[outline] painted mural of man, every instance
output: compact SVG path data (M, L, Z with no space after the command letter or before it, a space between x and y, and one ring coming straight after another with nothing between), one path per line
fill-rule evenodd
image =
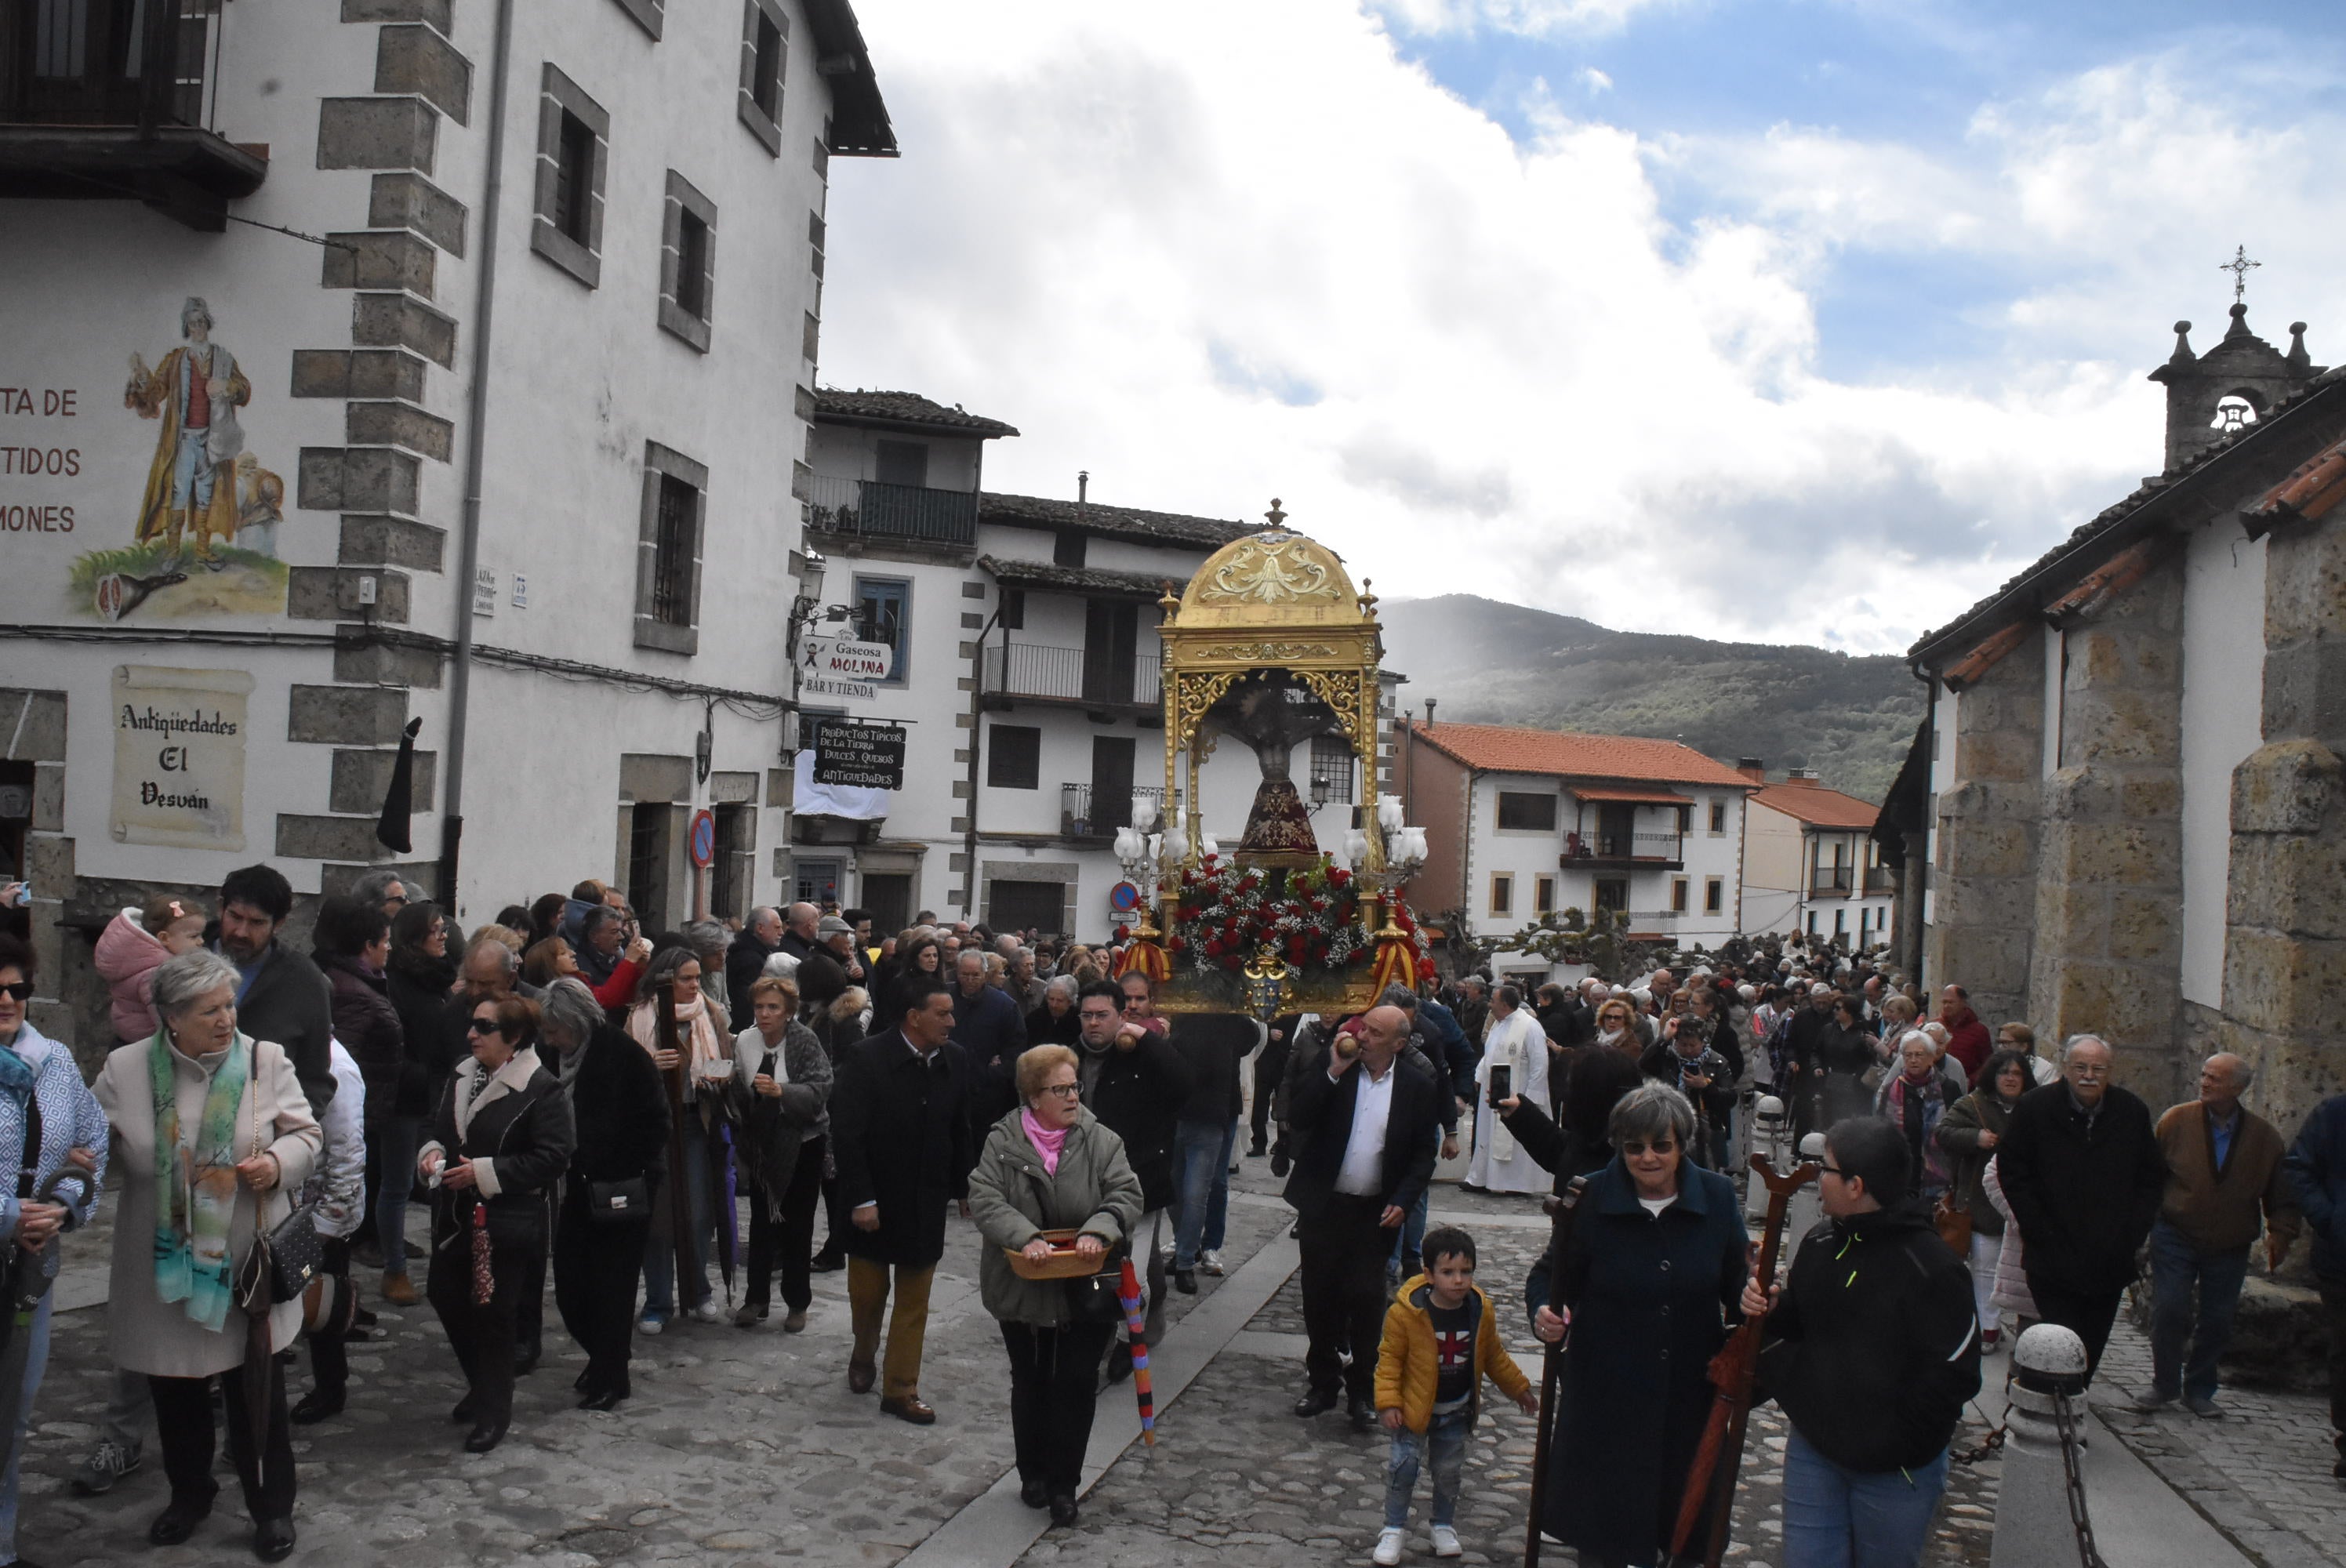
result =
M211 341L212 318L204 299L191 296L183 304L180 320L185 345L172 351L151 371L134 351L124 404L147 419L161 418L162 425L138 514L136 537L140 542L165 537L174 556L179 555L183 533L192 530L198 556L209 570L219 571L224 564L213 553L214 541L231 542L240 521L235 463L243 442L235 410L250 401L251 388L227 347Z

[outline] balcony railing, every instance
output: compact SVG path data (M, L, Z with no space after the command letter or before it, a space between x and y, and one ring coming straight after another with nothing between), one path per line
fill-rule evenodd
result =
M1600 860L1680 861L1683 857L1683 835L1674 832L1647 832L1624 834L1568 833L1559 864L1565 869Z
M1663 910L1665 911L1631 911L1627 917L1631 932L1673 927L1691 915L1692 911Z
M1812 872L1810 896L1813 898L1822 897L1845 896L1852 890L1851 871L1846 867L1835 867L1828 869L1820 869Z
M1161 815L1163 799L1162 788L1141 787L1115 792L1101 799L1096 815L1093 809L1093 785L1069 782L1062 785L1061 833L1070 838L1105 838L1129 825L1134 797L1144 797L1157 803Z
M811 531L842 538L904 542L946 546L970 546L976 537L977 495L974 493L818 475L810 482Z
M224 229L227 200L257 190L267 172L266 150L235 147L216 133L224 31L219 0L18 0L0 7L0 198L138 199L199 229Z
M1891 869L1885 866L1868 867L1865 876L1865 891L1869 894L1886 894L1895 891L1895 877Z
M1118 706L1156 707L1161 698L1161 664L1156 656L1137 656L1124 661L1086 649L1010 642L984 647L984 692L994 696Z

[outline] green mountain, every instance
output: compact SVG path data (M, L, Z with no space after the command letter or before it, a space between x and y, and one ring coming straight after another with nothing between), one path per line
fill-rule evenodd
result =
M1731 766L1739 757L1760 757L1773 774L1789 768L1814 768L1827 785L1870 801L1882 798L1902 760L1923 713L1924 690L1897 656L1856 657L1814 647L1725 643L1683 636L1617 632L1582 619L1464 595L1381 603L1388 667L1408 677L1401 699L1422 719L1425 697L1437 698L1436 721L1484 722L1678 739Z

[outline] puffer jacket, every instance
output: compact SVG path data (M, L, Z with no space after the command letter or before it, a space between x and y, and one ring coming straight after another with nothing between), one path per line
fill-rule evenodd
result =
M1387 1312L1376 1367L1374 1394L1377 1410L1401 1409L1405 1430L1422 1434L1429 1426L1439 1383L1439 1355L1431 1317L1431 1285L1423 1273L1404 1282ZM1479 1308L1479 1323L1474 1340L1474 1376L1469 1408L1469 1428L1479 1419L1482 1381L1487 1376L1511 1399L1519 1399L1530 1389L1528 1380L1502 1344L1490 1297L1478 1287L1469 1287Z
M159 1024L150 1003L154 971L170 955L158 938L144 928L138 908L124 907L107 925L97 942L92 964L110 988L110 1019L118 1040L127 1043L151 1038Z
M1122 1140L1086 1109L1067 1132L1055 1174L1046 1174L1041 1156L1025 1133L1021 1110L1008 1112L992 1125L968 1185L973 1217L983 1239L980 1266L982 1304L998 1320L1052 1327L1070 1320L1066 1280L1028 1281L1015 1272L1005 1253L1021 1249L1045 1229L1074 1229L1100 1237L1111 1257L1137 1225L1142 1211L1142 1187L1126 1156Z
M1982 1132L1994 1134L2000 1140L2009 1123L2012 1105L1984 1088L1965 1095L1949 1105L1933 1134L1939 1146L1953 1159L1953 1202L1970 1215L1974 1233L1991 1236L2004 1234L2004 1218L1982 1188L1982 1176L1994 1151L1980 1145Z

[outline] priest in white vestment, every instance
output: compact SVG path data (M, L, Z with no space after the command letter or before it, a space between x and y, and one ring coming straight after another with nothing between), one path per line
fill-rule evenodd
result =
M1490 1087L1494 1070L1504 1066L1509 1072L1509 1093L1544 1109L1549 1105L1548 1074L1551 1055L1545 1033L1530 1010L1521 1005L1521 991L1513 984L1502 984L1494 991L1484 1053L1476 1069L1477 1096L1474 1146L1466 1184L1502 1193L1544 1193L1552 1189L1553 1175L1531 1157L1498 1119L1492 1107Z

